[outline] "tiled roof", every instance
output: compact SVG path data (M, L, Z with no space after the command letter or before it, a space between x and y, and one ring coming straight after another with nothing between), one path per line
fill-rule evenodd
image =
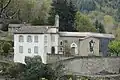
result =
M106 34L100 33L86 32L59 32L60 36L71 37L69 36L76 37L81 37L79 36L83 37L90 36L94 37L98 37L99 39L99 37L108 38L114 38L116 37L112 34Z
M41 26L43 27L37 26L24 26L22 27L15 32L16 33L29 33L27 34L36 33L45 33L47 31L47 27Z

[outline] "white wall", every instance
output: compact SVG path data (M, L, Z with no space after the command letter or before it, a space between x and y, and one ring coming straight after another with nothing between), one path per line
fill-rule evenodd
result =
M24 57L25 59L25 56L29 56L32 57L36 55L37 55L41 56L43 63L46 63L46 54L44 54L44 34L15 34L14 37L14 61L17 62L22 62L23 63L22 59L23 60ZM24 42L19 42L19 35L23 35L24 37ZM30 35L32 36L32 42L27 42L27 36ZM35 54L34 51L34 46L38 46L38 54ZM34 36L37 35L38 35L38 43L35 43L34 40ZM21 53L23 54L19 53L19 46L23 46L23 53ZM31 53L28 53L28 48L31 48Z
M54 46L55 48L55 54L58 54L58 39L59 35L58 34L44 34L47 35L48 43L47 42L48 51L46 52L51 53L51 47ZM55 37L55 41L53 43L52 39L52 35Z

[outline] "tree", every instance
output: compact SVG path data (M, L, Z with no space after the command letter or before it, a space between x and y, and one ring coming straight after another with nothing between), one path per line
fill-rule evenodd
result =
M32 16L34 16L30 19L32 19L31 22L33 25L39 25L48 24L49 10L50 12L51 8L52 0L36 0L35 4L33 5L35 5L32 11ZM34 13L35 12L37 13Z
M96 20L95 23L95 25L97 32L101 33L105 33L104 25L101 23L97 21L99 20Z
M42 78L45 73L44 70L45 66L42 62L42 61L40 57L36 56L37 57L31 58L27 57L25 61L26 63L25 69L23 70L25 70L22 74L23 77L22 78L21 76L22 80L40 80L40 78Z
M48 19L49 13L48 15L50 8L51 10L51 4L52 0L1 0L0 5L0 16L1 14L0 19L0 23L4 24L3 25L3 26L2 30L7 31L8 27L7 29L9 23L20 23L25 22L30 23L35 20L37 19L38 20L37 18L41 18L40 19L39 22L39 23L43 24L43 22L45 23L47 22L47 17ZM42 22L40 20L44 21Z
M3 50L4 56L7 56L11 47L11 44L6 42L7 43L4 43L2 48Z
M36 56L32 58L28 57L25 58L26 65L18 63L10 63L9 66L5 67L5 73L8 77L6 78L13 78L21 80L41 80L43 78L50 80L55 80L61 78L64 74L62 73L64 73L63 69L64 67L62 63L61 62L57 62L57 63L53 65L49 65L42 63L41 57L40 56Z
M81 32L95 32L96 31L95 27L93 27L92 23L91 23L89 18L85 15L84 15L78 11L75 16L75 26L76 30L80 31Z
M77 7L81 10L80 11L84 12L82 11L89 11L87 12L92 11L96 9L96 4L94 0L79 0L79 6Z
M114 33L116 40L120 40L120 28L119 27L115 29L114 32Z
M112 33L113 28L114 24L114 20L112 16L108 15L105 15L104 18L104 24L106 33Z
M16 79L21 76L21 74L24 70L25 65L21 64L22 63L18 63L10 62L12 63L8 63L10 64L5 67L5 71L4 72L6 76L7 74L7 78L15 78Z
M9 13L8 9L7 9L12 0L0 0L0 22L2 25L2 30L7 31L6 25L7 26L9 21L15 13L16 12L13 13L12 11L12 15L7 14Z
M48 20L49 20L49 24L51 24L52 23L53 25L55 20L54 19L56 14L58 14L60 18L60 23L59 30L62 31L75 31L74 28L74 19L76 11L76 6L74 5L73 4L71 0L69 1L71 2L67 2L67 0L55 0L54 2L53 0L52 9L50 12L50 16L51 15Z
M111 54L118 56L119 56L120 52L120 41L119 40L115 40L111 42L110 42L108 46L109 48L110 53L111 51Z
M10 55L10 51L12 48L12 43L8 41L2 40L0 42L0 55L5 56L5 57L9 55Z
M61 65L56 66L58 67L51 68L51 66L49 65L43 64L40 56L36 56L32 58L27 57L25 60L26 64L24 69L24 73L23 71L21 75L21 80L40 80L41 78L45 78L49 80L55 80L59 77L57 76L60 75L61 71L60 73L61 67ZM58 71L59 69L59 73Z

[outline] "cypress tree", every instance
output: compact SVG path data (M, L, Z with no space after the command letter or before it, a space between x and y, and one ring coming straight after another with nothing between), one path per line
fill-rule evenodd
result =
M71 0L70 1L68 4L67 0L55 0L57 1L53 1L52 8L50 14L50 18L49 16L48 21L49 23L47 24L54 24L55 19L54 21L54 19L56 14L58 14L60 18L60 23L59 30L62 31L74 31L74 21L75 17L74 19L75 15L76 11L77 13L76 8L73 4Z

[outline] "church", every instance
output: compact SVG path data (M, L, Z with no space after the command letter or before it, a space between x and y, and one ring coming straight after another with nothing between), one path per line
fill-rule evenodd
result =
M108 43L115 38L114 35L110 34L105 34L89 32L60 32L59 29L59 17L60 16L56 15L55 20L55 25L53 26L39 26L23 25L17 29L15 29L14 34L14 62L17 62L25 64L25 62L24 61L26 56L30 57L37 56L41 56L43 63L47 64L47 55L55 55L72 56L108 56Z

